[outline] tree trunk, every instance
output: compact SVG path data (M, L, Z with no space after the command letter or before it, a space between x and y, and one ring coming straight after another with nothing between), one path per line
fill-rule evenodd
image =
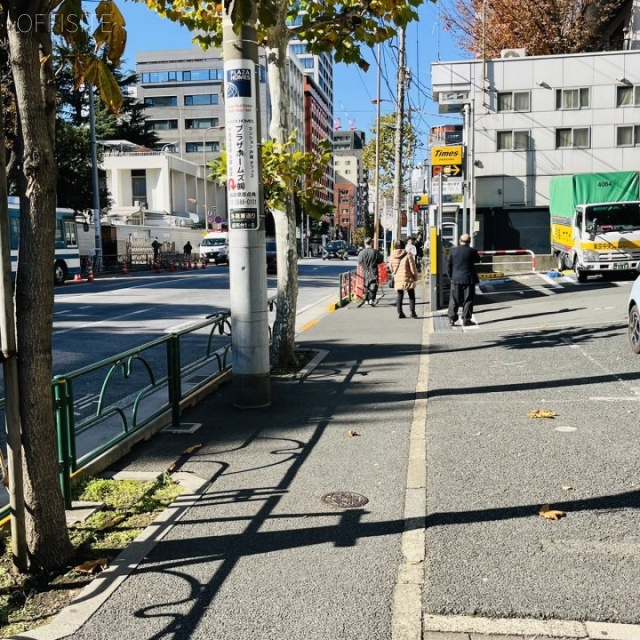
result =
M27 543L31 570L54 568L67 561L72 553L65 520L64 506L58 478L56 436L51 388L52 368L53 275L55 234L56 184L56 168L54 154L55 102L55 85L52 68L51 39L47 29L50 17L46 2L14 2L9 3L8 32L11 61L24 144L23 166L26 188L26 205L21 212L20 229L20 253L16 281L16 310L19 363L20 408L22 420ZM31 29L24 28L27 3Z
M284 211L273 211L275 225L278 272L277 281L277 307L271 351L271 361L274 366L295 366L295 326L297 306L298 279L295 205L292 186L288 191L289 195ZM270 137L281 143L286 141L290 132L290 105L289 84L287 69L287 51L289 39L288 29L283 18L271 31L267 40L278 45L266 49L272 108L272 119L269 132Z

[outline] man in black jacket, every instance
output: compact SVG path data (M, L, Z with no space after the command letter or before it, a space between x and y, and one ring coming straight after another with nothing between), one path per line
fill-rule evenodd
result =
M451 326L458 320L458 309L462 306L462 322L463 326L473 325L472 320L475 285L479 280L475 266L480 260L478 252L473 248L469 246L470 238L469 234L463 234L459 240L459 246L453 247L450 251L447 262L447 271L451 284L451 289L448 310L448 315Z
M379 252L373 249L373 239L368 237L364 240L365 248L358 254L358 265L362 268L362 272L364 289L364 297L358 306L361 306L366 303L375 307L378 288L378 266L382 261Z

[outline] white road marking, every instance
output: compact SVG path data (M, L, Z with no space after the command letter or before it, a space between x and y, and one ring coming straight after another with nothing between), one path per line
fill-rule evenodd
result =
M53 335L57 335L73 331L76 331L81 328L92 328L99 325L111 322L143 313L147 312L147 309L143 309L123 315L101 320L93 323L87 323L80 327L75 327L59 330L53 331Z
M549 277L551 276L541 273L536 274L542 279L553 287L563 289L562 285L558 284L557 279Z

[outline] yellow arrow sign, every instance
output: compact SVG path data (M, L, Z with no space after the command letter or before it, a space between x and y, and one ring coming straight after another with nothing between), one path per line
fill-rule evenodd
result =
M454 177L459 176L462 172L461 165L447 165L442 168L443 173L448 176Z

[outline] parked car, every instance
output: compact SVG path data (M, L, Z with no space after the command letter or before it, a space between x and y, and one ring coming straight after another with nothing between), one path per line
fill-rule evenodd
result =
M634 353L640 354L640 276L638 276L633 285L629 296L627 308L628 310L628 336L631 348Z
M200 244L200 256L209 263L213 262L217 265L222 263L229 264L228 237L228 233L224 232L212 232L205 235Z
M357 256L360 250L360 248L355 245L348 245L347 248L348 255L353 256Z
M267 273L273 274L277 273L277 260L276 241L266 241L266 257Z
M322 258L324 260L335 258L344 260L348 259L347 245L345 240L337 240L329 242L323 247Z

